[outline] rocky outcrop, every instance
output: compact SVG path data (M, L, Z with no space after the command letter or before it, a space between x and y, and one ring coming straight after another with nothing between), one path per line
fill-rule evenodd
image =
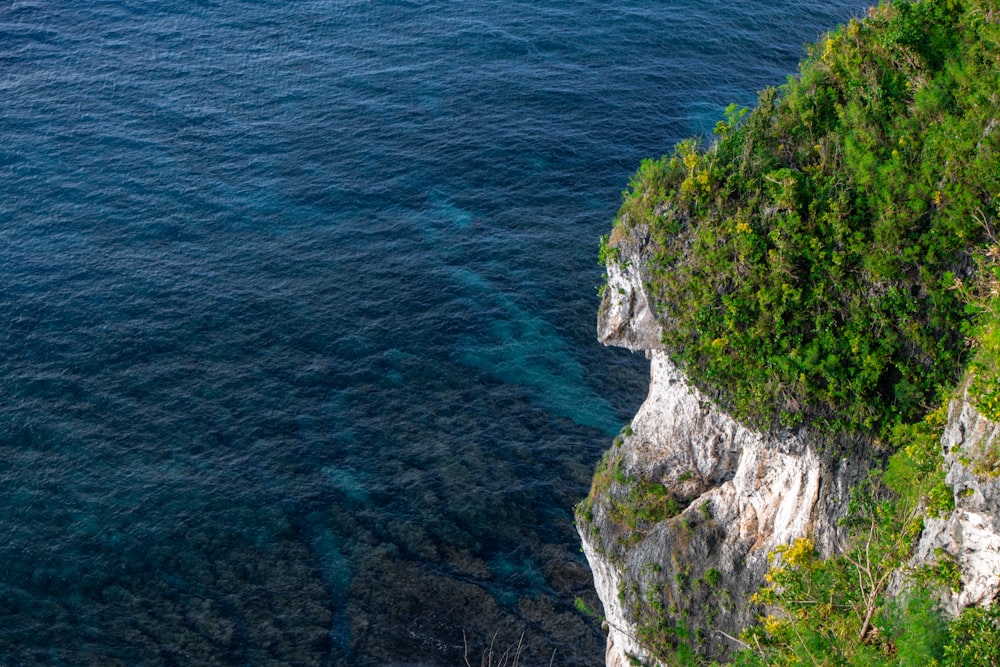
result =
M809 534L822 554L830 554L837 540L837 519L844 515L850 487L866 472L866 461L835 458L817 451L803 431L764 434L736 422L688 381L660 346L660 333L644 277L650 251L648 231L638 225L624 234L619 227L611 240L617 258L608 265L608 279L599 316L598 333L602 343L645 351L652 362L649 395L632 422L616 440L595 477L591 495L578 509L578 526L608 624L607 665L628 665L631 657L651 664L670 652L692 650L713 659L724 658L738 645L734 637L757 616L748 598L760 587L768 565L766 555L778 545Z
M646 289L648 278L646 271L652 250L649 230L645 226L636 225L626 234L623 226L615 226L608 242L618 261L607 262L607 279L598 316L597 334L600 341L606 345L613 345L634 351L660 349L661 329L655 317Z
M947 517L927 518L914 560L914 565L935 564L946 558L957 565L961 584L958 591L945 591L943 601L947 611L954 616L969 605L989 603L1000 595L1000 480L997 476L997 463L1000 459L1000 424L989 420L977 411L971 402L966 388L949 406L948 422L941 441L947 470L946 482L954 492L955 509Z

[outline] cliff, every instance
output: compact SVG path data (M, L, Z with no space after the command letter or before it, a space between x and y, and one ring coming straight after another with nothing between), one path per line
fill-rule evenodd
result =
M632 179L612 231L600 247L608 278L599 312L599 340L646 354L651 364L650 395L598 466L589 497L578 507L577 522L608 624L608 663L701 664L738 655L739 664L1000 665L1000 461L1000 131L1000 7L995 0L900 0L883 4L819 39L784 87L762 91L753 110L729 107L709 146L689 139L658 160L644 160Z
M1000 424L985 417L974 407L967 383L949 405L947 425L941 440L947 484L953 495L954 510L941 516L927 518L913 560L914 567L937 562L945 559L956 566L957 579L953 588L944 590L941 595L944 607L950 615L955 616L971 605L986 605L1000 595L1000 479L996 475L1000 444Z
M868 470L865 458L832 458L815 450L802 430L765 434L736 422L691 384L662 349L659 332L644 285L649 246L649 232L640 225L612 240L619 260L608 264L608 283L603 296L598 324L599 339L605 344L646 351L652 362L649 395L610 453L587 501L580 508L578 527L608 624L607 665L628 665L630 657L650 662L684 646L713 659L725 658L737 645L734 636L757 619L758 609L747 600L762 585L770 550L795 538L811 534L822 553L831 554L838 540L837 519L844 515L850 487ZM665 505L659 516L642 505Z

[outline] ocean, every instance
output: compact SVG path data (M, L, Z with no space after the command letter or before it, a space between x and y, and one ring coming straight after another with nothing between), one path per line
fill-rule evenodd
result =
M600 609L573 525L573 505L587 494L594 465L646 394L648 366L645 358L596 343L597 238L609 228L629 176L643 157L660 156L686 135L707 137L728 103L752 104L757 89L785 81L809 40L867 7L857 0L652 1L524 0L6 0L0 7L0 365L0 665L465 665L513 647L521 665L602 665L601 624L574 608L575 598Z

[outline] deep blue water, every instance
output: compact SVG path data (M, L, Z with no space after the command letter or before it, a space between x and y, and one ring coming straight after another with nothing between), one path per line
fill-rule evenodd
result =
M368 0L6 1L0 9L0 364L0 665L464 665L463 632L474 665L495 632L497 647L524 639L523 664L598 665L604 660L601 629L572 608L577 595L597 605L572 524L572 505L587 492L592 465L645 395L646 362L594 342L597 237L607 230L629 176L642 157L659 155L685 135L709 132L728 102L751 103L755 89L784 81L808 40L866 6L857 0L669 1Z

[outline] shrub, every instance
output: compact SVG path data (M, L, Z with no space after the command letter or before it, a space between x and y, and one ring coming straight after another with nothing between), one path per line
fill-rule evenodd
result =
M950 625L950 641L944 649L944 659L943 664L947 667L992 667L1000 663L1000 605L995 601L988 607L969 607Z

